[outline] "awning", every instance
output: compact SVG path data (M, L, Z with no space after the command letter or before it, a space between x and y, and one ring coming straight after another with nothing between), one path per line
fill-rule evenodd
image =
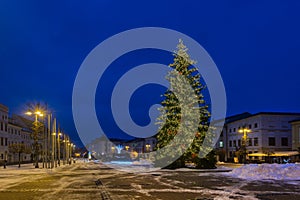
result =
M267 154L261 153L250 153L252 154L248 154L248 156L254 156L258 157L263 156L267 156Z
M270 156L292 156L297 155L300 153L297 151L287 151L283 152L276 152Z
M300 154L298 151L284 151L282 152L273 152L275 153L268 155L271 156L278 157L282 157L286 156L287 157L291 156L298 155ZM267 154L261 153L250 153L252 154L248 154L248 156L254 156L258 157L263 156L268 156Z

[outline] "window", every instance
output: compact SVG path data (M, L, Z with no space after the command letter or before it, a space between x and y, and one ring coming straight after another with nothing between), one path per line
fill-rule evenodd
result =
M230 139L229 143L229 147L232 147L232 141Z
M9 145L8 144L8 138L5 138L5 146Z
M4 159L4 155L2 153L1 155L1 159L3 160Z
M236 147L236 140L233 140L233 146Z
M258 146L258 138L256 138L258 137L254 138L254 146Z
M231 127L229 130L229 133L233 132L232 131ZM299 134L300 132L300 127L299 129Z
M250 125L249 123L249 129L253 128L252 127L251 123Z
M3 137L1 137L1 146L3 146Z
M248 146L252 146L252 138L249 138L248 141Z
M276 142L275 137L270 137L268 138L269 142L269 146L275 146Z
M219 143L219 147L222 148L224 147L223 141L220 141Z
M238 143L239 148L241 145L241 140L239 138Z
M7 132L8 127L6 123L5 126L5 131Z
M256 122L254 125L254 128L257 128L258 126L258 124Z
M3 122L1 122L1 131L3 131Z
M283 137L282 139L281 137L281 146L288 146L288 138L287 137Z
M233 132L236 132L236 128L235 129L234 127Z

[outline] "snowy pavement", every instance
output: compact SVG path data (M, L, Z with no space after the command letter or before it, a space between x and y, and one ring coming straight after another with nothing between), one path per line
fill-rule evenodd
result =
M32 165L26 165L19 169L9 165L7 169L0 169L0 199L20 199L24 200L29 199L83 199L87 200L92 199L132 199L151 200L155 199L168 200L201 199L250 199L277 200L286 199L293 200L300 199L300 181L295 178L286 180L282 179L273 179L263 180L251 178L245 178L238 177L238 174L246 174L247 170L253 174L261 168L249 165L249 169L242 167L234 169L232 172L226 172L191 170L182 169L176 170L161 170L136 174L131 166L131 172L126 172L118 171L100 163L78 163L70 165L66 165L53 170L47 169L34 169ZM297 166L274 166L270 168L284 168L291 173L299 173ZM268 173L265 166L263 173ZM224 167L220 169L228 169Z

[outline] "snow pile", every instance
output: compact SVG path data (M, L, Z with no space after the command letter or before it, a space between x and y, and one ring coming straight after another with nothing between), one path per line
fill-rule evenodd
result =
M233 177L245 179L250 180L300 180L300 165L298 164L248 164L250 165L245 165L239 168L234 169L230 172L227 174Z

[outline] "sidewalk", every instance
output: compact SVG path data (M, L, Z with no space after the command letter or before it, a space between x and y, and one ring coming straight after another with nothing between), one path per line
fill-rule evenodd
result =
M33 163L21 164L21 165L20 169L18 166L19 166L18 164L12 165L7 165L5 169L2 165L0 168L0 175L7 174L20 174L24 172L25 173L39 174L53 172L59 169L62 169L68 166L71 166L75 164L73 162L71 165L67 164L64 165L62 164L59 166L52 168L42 168L43 164L41 161L39 164L39 168L35 168L34 164Z

